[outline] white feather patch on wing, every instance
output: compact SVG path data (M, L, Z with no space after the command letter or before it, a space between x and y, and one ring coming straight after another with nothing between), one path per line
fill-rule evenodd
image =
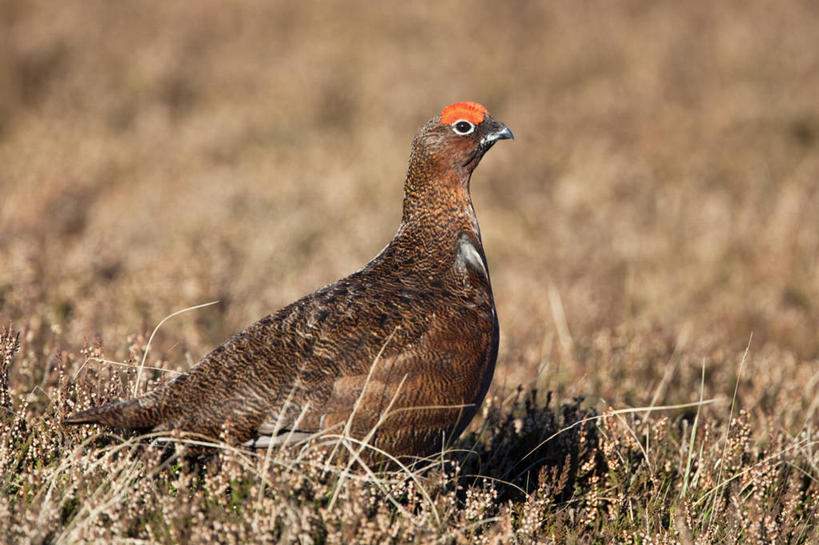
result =
M488 273L482 257L471 241L468 235L462 234L459 238L457 244L457 252L455 264L459 269L465 272L466 267L469 266L481 274L484 278L488 278Z
M272 444L273 446L286 445L290 445L305 441L315 436L315 434L303 432L286 432L274 437L269 435L261 435L254 438L243 443L243 446L249 448L267 448Z

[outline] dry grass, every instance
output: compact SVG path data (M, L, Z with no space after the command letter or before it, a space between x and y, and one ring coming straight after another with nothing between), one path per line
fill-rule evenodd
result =
M372 3L13 1L0 2L0 324L8 324L0 342L0 538L9 543L268 542L335 543L724 543L817 542L819 361L819 15L815 2L462 2L374 7ZM184 370L228 335L283 304L359 267L382 247L397 227L406 157L413 131L442 106L461 99L479 100L514 130L517 140L490 152L474 177L473 192L494 282L502 333L498 370L486 406L452 452L411 473L369 473L333 459L317 443L296 451L257 454L221 448L216 460L204 461L165 449L157 438L140 441L95 428L63 429L58 422L69 411L133 392L139 361L146 364L138 388L150 387L170 371ZM153 326L177 309L216 299L218 304L167 321L144 352Z

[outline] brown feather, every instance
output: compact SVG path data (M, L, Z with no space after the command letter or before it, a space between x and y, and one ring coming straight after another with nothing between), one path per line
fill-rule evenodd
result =
M347 428L355 437L363 438L377 425L373 443L395 455L427 455L441 448L443 437L455 437L464 429L480 405L491 381L498 349L498 325L486 261L469 192L470 174L495 140L512 137L507 128L486 114L470 135L457 134L454 123L444 125L438 116L421 128L413 143L406 181L402 222L393 240L381 253L360 270L297 301L249 326L204 357L194 368L165 385L141 397L80 412L65 420L67 424L98 423L121 428L169 430L180 429L218 438L222 433L238 444L255 438L265 431L294 429L308 433Z

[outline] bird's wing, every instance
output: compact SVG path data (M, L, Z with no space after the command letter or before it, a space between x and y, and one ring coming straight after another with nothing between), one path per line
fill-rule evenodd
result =
M360 439L384 437L392 444L416 441L422 435L447 434L461 430L460 422L469 420L476 410L475 401L483 398L480 361L489 362L490 356L482 347L489 346L493 332L491 324L475 328L475 313L461 312L459 320L453 320L451 315L443 317L432 316L430 326L416 342L404 347L397 353L376 358L368 372L330 378L320 386L305 394L308 401L297 415L291 412L284 420L277 414L271 414L257 430L257 437L247 445L259 446L305 438L318 433L334 436L350 436ZM464 328L469 328L470 335L464 334ZM464 370L478 370L471 373Z

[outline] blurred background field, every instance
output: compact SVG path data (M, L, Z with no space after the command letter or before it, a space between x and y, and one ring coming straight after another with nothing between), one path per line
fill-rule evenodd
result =
M58 350L72 376L96 342L110 360L136 358L153 326L174 310L217 299L221 304L176 318L161 329L147 363L181 371L244 325L360 267L384 246L398 225L408 148L418 127L452 101L481 101L517 138L490 151L472 179L472 190L493 282L503 336L492 396L501 400L518 386L552 392L558 403L580 396L597 409L693 402L701 396L729 400L737 386L737 407L747 410L755 444L764 444L774 434L815 434L819 359L819 6L814 1L420 2L135 2L0 1L0 321L21 331L22 350L8 380L16 400L34 391L33 404L45 403L54 383ZM705 409L714 422L728 422L728 402ZM739 363L752 335L742 374ZM804 457L815 473L817 457Z

